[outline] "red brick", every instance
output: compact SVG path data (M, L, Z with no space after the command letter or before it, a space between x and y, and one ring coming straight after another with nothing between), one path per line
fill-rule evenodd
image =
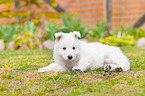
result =
M95 21L92 19L89 19L85 20L89 23L91 23Z
M142 3L142 0L130 0L129 4L130 3L133 3L138 4Z
M93 11L93 8L87 8L89 9L86 11L91 12Z
M79 0L80 2L84 2L89 1L90 3L90 0Z
M101 13L99 13L95 12L97 13L92 13L91 16L94 17L102 17L104 15Z
M72 12L78 12L78 9L72 9L71 13Z
M85 17L89 17L91 15L89 13L85 13L84 16Z
M137 11L131 10L129 13L129 15L134 15L138 14Z
M141 8L144 9L145 9L145 5L142 5Z
M121 6L113 6L112 9L115 10L120 10L121 8Z
M84 3L84 7L88 7L89 5L89 3Z
M97 11L103 11L103 7L99 7L94 9Z
M120 23L117 22L117 23L112 24L116 27L119 26L121 26Z
M137 11L137 12L139 15L144 13L144 11Z
M113 0L112 4L113 2L113 6L115 3L115 5L120 4L120 0Z
M111 13L116 16L127 15L129 13L124 11L123 12L115 11L116 12Z
M138 19L137 17L134 17L132 18L134 21Z
M103 21L103 18L97 18L96 21Z
M82 19L81 22L86 22L86 19Z
M78 12L83 12L87 11L83 8L79 9L78 8Z
M97 3L91 3L91 6L103 6L103 2L99 2Z
M131 21L131 17L126 17L124 18L125 22L130 21Z
M74 8L76 7L80 7L80 4L78 3L72 3L70 6Z
M113 18L113 20L112 18L113 22L120 22L122 20L119 18Z
M139 6L133 5L132 6L130 5L126 6L125 5L124 9L127 10L139 9Z

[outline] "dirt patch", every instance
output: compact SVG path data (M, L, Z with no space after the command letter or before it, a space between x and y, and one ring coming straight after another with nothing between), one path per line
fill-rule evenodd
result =
M92 73L94 74L90 73L85 73L85 75L92 75L93 78L97 78L106 79L115 77L119 75L119 73L113 72L100 72L96 73Z
M131 71L123 72L122 75L127 75L128 76L133 75L131 76L143 75L145 74L145 70L141 71Z
M106 79L113 78L114 78L121 75L129 76L132 75L136 76L140 74L141 75L145 74L145 71L129 71L125 72L104 72L92 73L94 74L90 73L83 73L86 75L90 75L94 78Z

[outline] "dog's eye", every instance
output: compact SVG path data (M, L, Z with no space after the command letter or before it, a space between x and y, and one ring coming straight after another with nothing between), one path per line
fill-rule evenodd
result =
M75 47L73 47L73 50L75 50Z
M66 50L66 47L63 47L63 50Z

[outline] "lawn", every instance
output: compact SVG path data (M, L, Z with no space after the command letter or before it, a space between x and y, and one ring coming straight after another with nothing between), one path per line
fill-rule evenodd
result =
M49 50L40 50L36 49L32 50L19 50L9 51L11 50L0 51L0 96L22 95L29 96L44 95L48 96L52 95L57 96L66 96L64 95L73 96L79 95L82 96L87 95L92 96L96 95L100 96L119 95L117 96L124 95L128 95L143 96L145 93L145 50L134 47L124 47L120 48L122 49L124 53L129 59L131 63L131 68L129 71L125 72L104 72L103 68L101 68L93 70L89 70L86 72L58 72L60 73L54 72L37 73L38 68L40 68L48 65L53 62L52 54L53 54L52 50L48 51Z

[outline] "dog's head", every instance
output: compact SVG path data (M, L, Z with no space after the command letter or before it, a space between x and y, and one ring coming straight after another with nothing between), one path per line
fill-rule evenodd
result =
M80 38L80 33L77 31L73 31L75 32L66 33L60 32L55 34L56 41L55 44L54 51L63 59L67 61L71 61L76 59L79 55L80 45L78 39L79 36Z

